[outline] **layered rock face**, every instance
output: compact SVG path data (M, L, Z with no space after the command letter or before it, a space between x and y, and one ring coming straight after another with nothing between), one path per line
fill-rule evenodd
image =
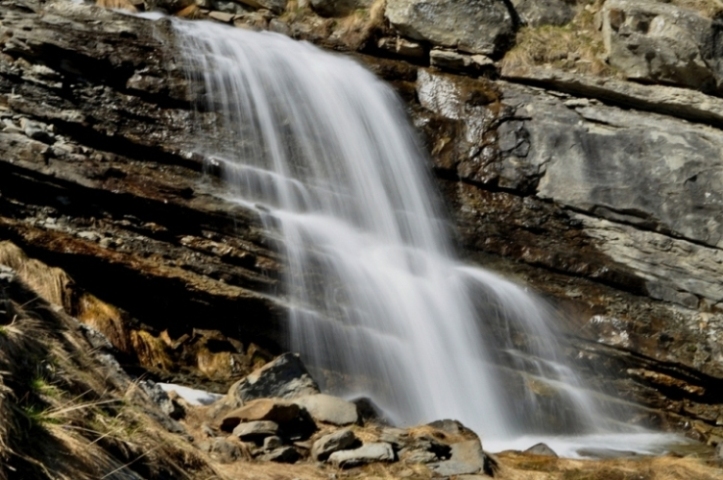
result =
M619 75L604 79L532 66L500 69L493 61L505 56L522 24L565 23L557 17L538 21L530 2L461 2L389 0L384 9L361 2L343 23L316 1L300 12L283 3L245 2L217 20L269 29L340 50L361 52L358 58L397 88L427 145L437 179L467 257L531 284L569 314L569 353L597 381L621 397L647 405L654 420L711 439L723 423L723 290L720 285L723 208L720 186L723 175L723 100L707 94L717 91L716 55L709 40L686 26L705 22L713 33L717 21L669 3L607 1L597 14L611 64ZM33 255L65 269L78 285L125 311L139 330L173 350L198 329L218 330L242 344L210 348L228 351L223 381L241 376L283 344L284 305L277 298L282 263L271 232L265 232L252 214L226 201L213 164L194 154L194 123L212 123L212 113L194 111L187 78L176 61L167 24L79 5L8 2L3 6L0 69L0 232ZM658 40L670 47L663 60L635 58L634 42L656 51ZM557 2L563 19L592 13L574 2ZM639 18L653 19L644 33ZM687 33L669 35L669 24ZM610 366L608 374L592 366Z

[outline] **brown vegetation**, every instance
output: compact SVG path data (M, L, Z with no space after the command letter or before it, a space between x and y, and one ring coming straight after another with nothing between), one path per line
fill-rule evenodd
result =
M520 67L543 65L550 65L563 70L596 75L609 76L614 75L614 71L604 60L605 51L602 36L596 25L595 17L604 2L600 0L580 2L578 13L568 25L558 26L522 27L518 32L515 45L502 60L503 67L512 69Z

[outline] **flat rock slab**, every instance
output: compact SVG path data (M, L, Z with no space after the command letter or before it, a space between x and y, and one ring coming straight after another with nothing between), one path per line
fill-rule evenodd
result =
M340 398L324 394L317 394L298 398L293 402L305 408L315 421L341 426L357 423L359 417L357 411L356 405Z
M382 462L389 462L394 461L395 457L392 447L386 443L368 443L359 448L352 450L345 450L334 452L329 458L329 462L340 468L351 468L371 463Z
M312 446L311 455L314 460L319 461L325 461L332 453L353 448L360 442L353 432L348 429L344 429L324 436L318 439Z
M234 435L243 440L259 440L277 435L279 431L279 426L276 422L265 420L260 421L244 422L236 426L233 430L233 435Z

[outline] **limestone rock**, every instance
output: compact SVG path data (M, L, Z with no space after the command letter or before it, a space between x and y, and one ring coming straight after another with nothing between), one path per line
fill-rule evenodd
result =
M275 422L267 420L260 420L262 421L243 422L237 425L233 430L233 435L245 441L255 441L257 442L276 435L279 431L279 425Z
M467 53L487 55L501 55L514 40L515 26L512 13L504 0L388 0L385 15L395 29L403 35L415 40L428 42L435 46L454 48Z
M311 457L317 461L324 461L333 453L341 450L352 449L360 442L352 431L348 429L343 429L321 437L315 441L311 450Z
M320 394L318 386L308 372L298 356L288 353L278 357L264 366L248 375L245 379L237 383L231 393L243 402L247 402L254 399L275 397L289 399L307 395Z
M546 25L560 26L569 23L574 17L576 13L574 0L511 0L523 24L535 27Z
M329 462L340 468L351 468L371 463L382 462L389 462L394 461L395 457L392 447L386 443L370 443L353 450L343 450L332 453L329 457Z
M723 71L722 52L717 43L723 26L716 21L703 17L695 12L666 3L648 0L610 0L605 3L602 13L603 21L603 34L609 62L612 66L622 70L629 79L647 82L678 85L708 91L714 91L721 82Z
M507 80L535 85L546 89L559 91L590 99L597 99L612 105L663 114L669 116L723 127L723 99L685 88L657 85L647 85L610 78L603 78L573 73L546 67L522 66L504 66L500 75Z
M310 0L310 4L313 10L323 16L343 16L354 12L356 9L367 8L373 3L373 0Z
M480 473L485 471L486 457L479 440L471 440L457 443L451 445L451 458L445 461L429 464L429 467L436 475L444 477Z
M358 419L357 408L354 404L340 398L324 394L316 394L295 399L294 402L307 410L314 420L325 423L342 426L357 423Z

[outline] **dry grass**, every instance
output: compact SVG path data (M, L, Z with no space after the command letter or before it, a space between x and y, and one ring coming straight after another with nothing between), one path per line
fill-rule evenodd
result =
M102 363L81 333L80 324L44 299L58 293L59 278L68 279L65 275L38 262L28 259L18 248L3 242L0 246L1 263L13 265L38 288L37 293L17 275L13 280L0 282L0 480L19 478L46 480L83 480L143 478L210 478L216 473L181 437L169 433L149 415L158 408L145 396L124 397L132 383L128 377L111 364Z
M517 34L516 45L502 58L502 64L505 69L513 69L521 67L547 65L564 70L587 74L606 76L614 75L615 71L604 61L605 50L601 33L595 26L595 15L602 8L603 0L595 0L582 3L576 16L568 25L559 26L522 27Z
M5 265L16 271L20 278L44 299L50 303L61 306L67 310L70 306L71 300L68 287L73 282L63 270L50 267L34 259L30 259L22 250L12 243L7 241L0 241L0 264Z
M723 13L723 1L719 0L669 0L664 3L670 3L677 6L697 11L700 14L712 18Z

